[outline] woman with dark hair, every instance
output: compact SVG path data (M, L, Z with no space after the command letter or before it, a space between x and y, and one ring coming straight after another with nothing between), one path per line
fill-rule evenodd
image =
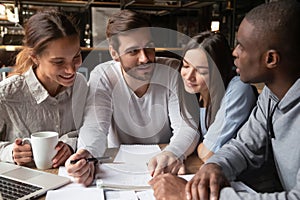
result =
M192 94L196 94L199 104L200 113L199 124L199 130L203 139L198 148L198 154L199 158L205 161L224 144L228 142L231 138L235 137L238 130L247 119L256 102L257 92L251 85L243 83L236 74L233 67L234 66L230 48L226 39L221 33L207 31L201 33L193 38L186 46L183 53L183 59L180 71L183 81L185 91L181 91L181 94L185 92ZM185 107L190 105L181 105Z
M59 133L59 142L56 147L57 153L53 160L53 167L57 167L64 164L67 158L75 151L77 140L77 131L81 125L87 90L87 84L85 78L76 71L82 63L79 32L72 20L63 14L56 11L44 11L36 14L29 19L25 26L24 48L17 56L15 69L13 74L4 81L0 82L0 151L0 160L15 163L19 165L29 165L33 160L31 146L28 144L22 144L22 138L29 137L31 133L41 131L54 131Z

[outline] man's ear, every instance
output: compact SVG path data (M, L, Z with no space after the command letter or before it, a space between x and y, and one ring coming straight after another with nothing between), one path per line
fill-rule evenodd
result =
M109 50L110 54L113 59L114 60L119 62L119 55L117 51L115 50L114 49L110 44L109 46Z
M270 50L268 51L267 51L265 59L266 66L269 68L276 68L274 67L278 66L279 60L280 62L280 57L279 53L275 50Z

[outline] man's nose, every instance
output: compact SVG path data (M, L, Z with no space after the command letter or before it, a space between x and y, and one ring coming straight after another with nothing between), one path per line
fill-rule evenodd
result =
M147 52L143 47L141 50L140 48L139 55L139 61L142 63L147 63L149 60Z

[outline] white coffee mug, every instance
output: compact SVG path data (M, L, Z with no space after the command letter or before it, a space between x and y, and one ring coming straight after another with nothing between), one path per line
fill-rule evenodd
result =
M31 144L33 154L33 158L36 166L39 169L48 169L52 167L52 160L56 154L58 152L54 149L58 143L58 134L57 132L47 131L43 131L41 132L32 133L30 138L25 138L23 139L23 143L27 141Z

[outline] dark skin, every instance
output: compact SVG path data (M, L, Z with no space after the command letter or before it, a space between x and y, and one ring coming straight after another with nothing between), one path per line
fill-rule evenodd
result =
M13 152L13 159L16 164L21 165L25 165L33 161L33 156L30 144L26 143L22 144L22 139L18 138L17 138L14 143ZM56 155L52 160L53 164L53 168L56 168L60 166L65 164L65 161L72 155L73 151L71 147L65 143L64 144L61 140L57 145L55 149L56 149L58 153Z
M237 37L238 43L232 54L235 58L235 64L237 67L237 71L240 75L242 81L248 83L258 83L262 82L280 99L282 99L286 93L299 77L299 71L297 68L298 62L288 59L283 55L286 53L280 50L266 48L270 46L269 41L276 40L276 38L269 34L265 39L255 37L255 35L262 35L253 33L256 32L255 26L248 22L245 18L240 25ZM280 44L280 40L278 46L286 46L286 44ZM294 69L291 68L292 65Z
M215 200L219 198L219 192L221 188L226 187L230 185L225 176L218 165L214 164L206 164L201 167L192 179L188 182L182 178L175 176L171 174L163 174L156 177L152 179L149 183L154 191L154 195L156 199L161 200L167 200L165 199L175 200L206 199Z
M280 99L282 99L290 88L299 77L299 69L295 70L291 68L297 66L298 62L286 59L285 60L284 53L277 50L267 48L269 45L267 39L263 45L257 45L261 38L256 38L255 35L255 26L244 19L240 25L237 37L239 43L233 51L233 55L235 58L235 64L237 67L237 71L240 75L242 81L251 83L264 82L273 93ZM207 164L200 168L192 180L187 183L185 188L186 193L190 193L193 199L207 199L214 200L219 198L220 190L229 185L227 180L220 167L216 164ZM271 40L272 36L268 38Z
M280 52L280 50L268 49L268 43L272 38L272 33L264 40L261 38L255 38L263 34L256 34L255 26L244 19L240 25L237 37L238 43L232 54L235 58L235 65L242 81L248 83L264 82L273 93L281 100L299 77L300 74L297 60L286 59L284 52ZM229 183L224 174L221 167L214 163L210 163L202 166L191 180L185 184L185 182L176 177L172 177L172 175L155 177L150 183L154 191L155 197L159 199L177 199L188 199L215 200L219 199L220 192L222 188L229 186Z
M185 191L187 195L191 197L190 199L212 200L216 200L219 199L220 190L225 187L229 187L230 186L229 182L222 171L221 167L216 164L211 163L213 164L206 164L201 167L192 179L192 180L187 183L185 187Z

